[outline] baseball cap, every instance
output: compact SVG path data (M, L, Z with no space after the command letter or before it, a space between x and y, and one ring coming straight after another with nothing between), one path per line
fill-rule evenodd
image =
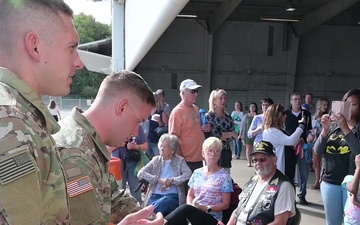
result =
M197 84L194 80L190 79L185 79L187 80L182 81L179 88L181 92L182 91L183 91L187 89L193 90L197 89L202 88L202 86Z
M255 147L254 145L254 149L253 152L249 155L252 155L256 153L260 153L271 156L275 156L275 154L273 146L270 142L264 141L259 142Z
M164 95L165 97L165 93L163 89L158 89L158 91L157 89L155 93L159 95Z
M301 105L301 108L306 109L308 111L310 111L310 105L305 103Z

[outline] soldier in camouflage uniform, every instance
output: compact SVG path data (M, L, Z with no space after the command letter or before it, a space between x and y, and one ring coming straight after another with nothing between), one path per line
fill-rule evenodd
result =
M130 138L133 133L137 132L140 123L146 119L155 105L155 100L152 91L143 79L138 75L132 72L126 71L122 71L105 78L93 103L85 113L81 114L77 109L73 109L70 116L60 122L61 130L53 136L57 143L62 159L62 163L66 173L68 193L70 198L70 205L72 221L75 225L92 224L108 224L111 216L111 222L118 222L129 213L139 211L139 206L137 201L127 195L125 197L119 190L113 176L109 173L110 153L105 145L114 147L119 146Z
M83 66L76 49L79 38L72 21L72 10L63 2L59 0L26 0L22 1L8 0L0 0L0 125L0 224L35 225L71 224L70 220L68 202L66 191L65 178L58 153L55 149L55 142L51 135L59 130L59 126L49 112L41 99L41 95L67 95L70 90L70 85L75 71Z

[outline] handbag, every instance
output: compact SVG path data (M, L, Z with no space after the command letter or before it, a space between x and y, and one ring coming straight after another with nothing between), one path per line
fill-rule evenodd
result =
M138 150L129 150L127 149L125 153L125 158L135 162L139 162L141 158L141 152Z
M227 140L229 141L223 142L223 147L221 153L220 160L219 158L219 163L218 163L221 167L226 168L231 168L232 152L230 148L230 142L232 142L232 140L231 139Z
M233 188L234 192L231 193L231 197L230 204L233 205L237 206L239 202L239 195L241 194L242 190L239 185L232 180L233 184Z

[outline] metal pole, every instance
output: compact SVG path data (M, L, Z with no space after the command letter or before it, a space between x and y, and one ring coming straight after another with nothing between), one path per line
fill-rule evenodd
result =
M124 36L125 28L125 0L113 0L112 5L112 71L116 71L123 70L125 67L125 38L124 40L125 34Z

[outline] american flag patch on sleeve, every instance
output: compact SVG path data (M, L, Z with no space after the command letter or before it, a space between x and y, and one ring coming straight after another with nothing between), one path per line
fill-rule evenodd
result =
M10 155L4 157L0 157L0 184L3 185L7 184L20 178L28 174L36 171L36 168L34 160L32 158L29 153L28 147L24 146L21 147L13 150L14 154L8 154Z
M69 195L70 198L74 197L83 193L93 190L93 187L90 180L89 176L84 176L84 177L71 181L67 183L67 191Z

